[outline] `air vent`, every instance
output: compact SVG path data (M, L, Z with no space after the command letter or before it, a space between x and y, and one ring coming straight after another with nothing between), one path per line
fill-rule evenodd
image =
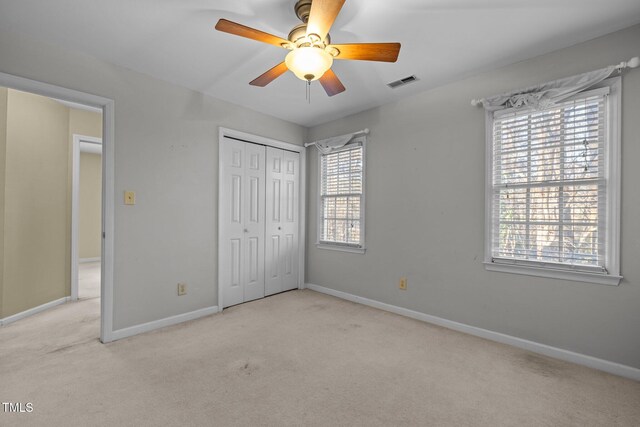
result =
M394 89L399 87L413 82L419 79L414 75L412 75L401 79L387 84L390 88Z

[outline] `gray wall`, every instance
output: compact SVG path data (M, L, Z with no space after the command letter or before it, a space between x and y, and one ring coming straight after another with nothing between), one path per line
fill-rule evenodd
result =
M217 178L218 126L224 126L297 144L304 140L306 128L246 109L97 60L92 57L13 34L0 31L0 72L11 74L115 99L115 229L114 330L183 313L217 304L216 244L217 240ZM136 206L124 206L122 199L124 190L136 190ZM177 282L186 282L189 286L189 294L177 297Z
M367 253L362 255L316 249L317 151L311 150L308 159L308 223L307 282L514 336L640 368L640 189L640 69L629 71L623 76L623 113L622 272L625 278L619 287L538 278L485 271L483 266L485 126L483 109L470 107L470 100L611 65L640 54L640 25L598 39L416 95L406 99L310 129L309 140L315 140L368 127L371 131L367 154L366 236ZM397 283L400 276L408 277L408 291L399 291ZM412 91L410 86L396 90Z

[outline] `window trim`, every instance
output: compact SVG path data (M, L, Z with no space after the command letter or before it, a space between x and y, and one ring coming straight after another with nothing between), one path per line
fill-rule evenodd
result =
M602 273L577 270L569 266L560 266L542 262L518 263L501 260L497 263L492 256L492 201L493 185L492 181L493 169L493 126L494 114L502 115L505 110L485 111L485 237L485 253L484 266L487 271L511 273L524 275L617 286L621 282L620 265L621 166L621 101L622 79L618 76L604 81L568 99L580 98L586 93L598 88L609 87L610 91L605 102L607 107L606 126L607 141L605 147L607 158L605 177L607 183L606 216L606 223L605 264L608 270Z
M344 243L323 241L321 240L322 220L322 172L321 165L323 153L319 153L317 162L318 178L317 194L316 201L317 205L316 238L316 248L350 253L363 254L366 252L366 237L365 233L366 227L366 207L366 170L367 166L366 155L366 145L367 139L366 134L355 138L343 147L332 151L332 153L348 150L353 148L353 144L361 144L362 148L362 192L360 208L361 213L360 217L360 227L361 245L359 246Z

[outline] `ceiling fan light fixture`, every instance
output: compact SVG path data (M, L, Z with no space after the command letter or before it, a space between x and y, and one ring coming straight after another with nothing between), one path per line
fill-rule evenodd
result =
M318 80L329 97L345 92L345 87L332 69L333 59L387 62L396 62L401 47L400 43L368 43L332 44L329 32L346 0L297 0L294 7L295 13L302 22L292 28L286 40L281 37L222 18L215 25L216 30L290 50L284 60L248 83L253 86L263 87L290 70L300 79L307 82L307 90L310 91L310 81Z
M333 56L321 48L312 46L300 47L295 49L288 53L285 59L285 63L288 69L294 73L300 79L306 81L313 81L321 78L328 69L330 69L333 63Z

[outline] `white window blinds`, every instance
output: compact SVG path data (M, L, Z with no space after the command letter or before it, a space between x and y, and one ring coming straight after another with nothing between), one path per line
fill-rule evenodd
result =
M321 155L320 165L321 169L319 243L343 245L358 248L363 248L363 228L364 148L362 143L351 143L344 148L330 153Z
M606 90L602 89L583 94L573 100L559 103L553 107L541 110L507 110L494 113L493 130L491 213L492 220L491 253L494 262L508 262L538 264L576 269L606 271L606 205L607 201L606 168Z

